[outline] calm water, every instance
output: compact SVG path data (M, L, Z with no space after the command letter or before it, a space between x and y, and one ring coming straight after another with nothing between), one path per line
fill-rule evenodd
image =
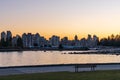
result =
M0 67L7 66L16 66L31 65L37 65L52 64L62 64L77 63L113 63L120 62L120 56L114 55L108 55L98 54L100 55L96 54L61 54L64 53L73 52L75 51L49 51L43 52L45 51L24 51L22 52L0 52ZM81 51L77 51L75 52L80 52Z

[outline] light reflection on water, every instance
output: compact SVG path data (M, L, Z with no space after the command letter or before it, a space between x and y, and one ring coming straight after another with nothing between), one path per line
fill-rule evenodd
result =
M67 53L72 51L45 51L47 52L41 51L24 51L22 52L0 52L0 67L7 66L16 66L31 65L37 65L52 64L69 64L74 63L72 64L77 63L119 63L120 61L120 56L115 55L95 54L61 54L63 53ZM78 51L77 51L75 52L80 52ZM74 52L73 50L72 52Z

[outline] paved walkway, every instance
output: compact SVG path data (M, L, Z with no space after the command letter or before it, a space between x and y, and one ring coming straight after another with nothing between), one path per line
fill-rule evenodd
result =
M52 67L29 67L15 68L7 68L3 69L5 68L1 69L0 70L0 76L10 75L23 74L38 73L52 72L56 72L65 71L74 72L75 70L74 66L56 66ZM120 71L120 65L99 65L94 69L97 70L112 70L119 69ZM92 69L88 68L79 68L79 71L89 71Z
M74 66L58 66L56 67L34 67L20 68L10 68L0 69L0 76L7 75L11 75L20 74L24 74L37 73L41 73L50 72L54 72L67 71L72 71L73 73L74 69Z

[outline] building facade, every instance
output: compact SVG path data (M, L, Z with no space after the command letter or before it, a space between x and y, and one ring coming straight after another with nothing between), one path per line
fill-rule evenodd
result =
M51 46L54 47L59 47L60 41L60 37L58 36L53 35L49 40Z

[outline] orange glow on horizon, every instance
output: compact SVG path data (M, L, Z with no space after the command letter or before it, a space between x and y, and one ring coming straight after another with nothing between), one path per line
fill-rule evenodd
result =
M55 35L60 37L60 39L64 37L68 37L69 40L73 40L75 35L77 35L79 40L82 38L87 38L88 34L92 35L90 36L97 35L95 36L99 37L99 39L104 38L106 38L112 34L110 33L101 33L103 34L99 33L94 34L92 33L88 33L74 34L58 34L60 33L52 34L53 33L49 34L51 33L46 33L34 32L30 31L32 32L19 32L21 31L13 32L11 31L13 36L16 36L17 34L21 36L22 36L23 33L33 33L31 34L39 33L41 35L39 36L44 36L47 40L51 37L53 36L51 35ZM115 36L117 33L113 33ZM118 34L119 34L120 33L118 33Z

